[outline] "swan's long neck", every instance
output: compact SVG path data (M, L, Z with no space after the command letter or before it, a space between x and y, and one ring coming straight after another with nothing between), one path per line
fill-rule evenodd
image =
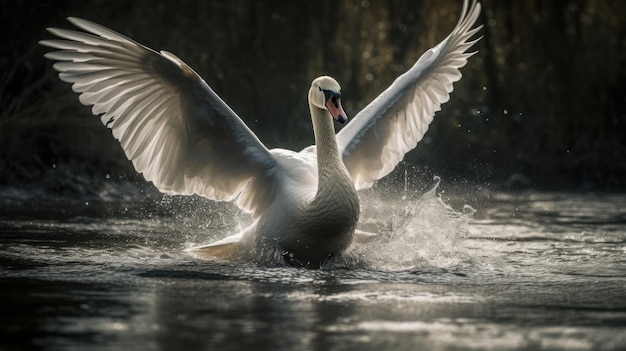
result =
M317 193L307 209L308 218L311 222L312 235L318 238L324 238L322 242L329 247L327 254L342 252L350 243L360 213L358 196L351 178L339 155L333 124L333 120L328 111L311 105L311 110L317 151L318 173L318 186Z
M318 162L318 196L330 186L335 186L339 184L343 186L349 185L350 188L354 188L352 181L339 155L332 118L328 112L313 105L310 106L314 131Z

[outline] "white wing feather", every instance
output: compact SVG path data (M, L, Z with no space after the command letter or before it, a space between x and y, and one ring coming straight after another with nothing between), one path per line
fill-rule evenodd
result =
M191 68L171 53L154 51L110 29L82 19L68 18L70 22L88 33L70 30L50 28L50 32L62 39L44 40L40 44L61 50L45 54L47 58L57 61L54 66L62 80L71 83L74 91L80 94L81 103L92 106L93 115L100 115L102 123L110 128L136 169L165 193L180 194L198 194L214 200L230 200L242 194L238 201L242 208L252 211L258 210L270 203L274 191L277 171L281 168L266 148L242 121Z
M461 17L451 34L439 44L422 55L412 68L394 81L392 85L354 117L352 121L337 134L338 147L345 164L355 183L357 189L369 188L374 182L391 172L408 151L412 150L422 138L432 120L435 113L440 110L441 105L449 100L449 95L453 88L453 83L461 78L460 69L474 53L465 52L480 39L471 39L483 26L472 28L480 13L480 4L474 1L468 12L468 1L465 0Z
M80 94L81 103L92 106L92 110L112 132L137 170L164 192L175 194L198 194L214 200L231 200L239 196L239 207L260 213L271 203L279 182L289 187L283 180L292 180L309 188L315 187L315 155L304 152L298 155L278 150L269 151L240 119L193 70L173 54L163 51L159 53L107 28L82 19L69 18L70 22L89 33L51 28L50 32L64 40L43 40L40 44L62 50L46 53L47 58L57 61L54 66L62 80L71 83L74 91ZM391 171L424 135L434 115L449 98L453 83L461 78L459 70L474 53L465 53L478 39L470 40L482 26L471 29L480 12L480 4L474 2L468 12L466 0L461 18L452 33L441 43L424 54L409 71L402 75L386 90L358 114L337 136L340 152L358 190L367 187Z

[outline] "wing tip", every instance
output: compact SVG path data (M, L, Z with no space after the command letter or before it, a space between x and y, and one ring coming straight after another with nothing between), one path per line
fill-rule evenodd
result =
M84 27L89 26L98 26L97 24L88 20L82 18L71 16L70 16L66 18L66 20L75 26L85 30L88 30Z

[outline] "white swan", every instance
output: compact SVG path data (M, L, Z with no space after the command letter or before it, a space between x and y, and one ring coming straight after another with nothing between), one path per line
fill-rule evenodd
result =
M358 189L366 188L390 172L422 138L440 105L448 100L454 82L461 78L459 70L475 52L465 52L481 38L472 39L482 26L473 27L480 13L480 4L474 0L471 6L465 0L461 17L451 34L439 44L422 55L412 68L398 78L336 135L331 117L343 123L347 117L341 106L340 86L334 79L324 76L313 80L308 96L316 144L299 152L281 149L268 150L237 115L220 99L199 75L175 55L165 51L157 52L103 26L78 18L67 19L85 32L52 28L47 30L62 39L44 40L39 44L61 50L46 53L47 58L57 61L54 66L62 80L70 83L84 105L91 105L93 114L99 115L103 124L111 130L137 171L165 194L196 194L215 200L236 200L240 208L254 213L254 222L243 232L194 250L214 257L232 260L283 257L293 263L314 266L322 265L329 257L339 255L350 245L359 216Z

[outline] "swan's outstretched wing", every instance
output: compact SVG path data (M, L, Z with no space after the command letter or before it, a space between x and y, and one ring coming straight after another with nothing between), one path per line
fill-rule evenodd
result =
M369 187L377 180L391 172L409 150L414 148L422 138L432 120L435 113L440 110L440 105L448 101L449 95L453 88L453 83L461 78L460 68L466 64L468 58L474 54L465 52L480 39L471 39L483 26L472 28L480 13L480 4L474 1L468 12L468 1L465 0L461 17L455 28L449 36L439 44L422 55L413 67L394 81L391 86L387 89L355 116L351 122L337 134L338 145L345 164L355 183L357 189Z
M159 53L107 28L82 19L68 18L70 22L88 33L70 30L49 28L49 32L63 39L45 40L40 44L61 50L45 54L47 58L57 61L54 65L61 80L71 83L74 91L80 94L81 103L92 106L93 115L100 115L102 123L110 128L136 169L165 193L180 194L197 194L216 200L229 200L235 198L248 183L254 183L255 190L247 189L245 198L241 206L253 211L271 195L273 169L276 162L266 148L242 121L189 66L172 54L164 51Z

